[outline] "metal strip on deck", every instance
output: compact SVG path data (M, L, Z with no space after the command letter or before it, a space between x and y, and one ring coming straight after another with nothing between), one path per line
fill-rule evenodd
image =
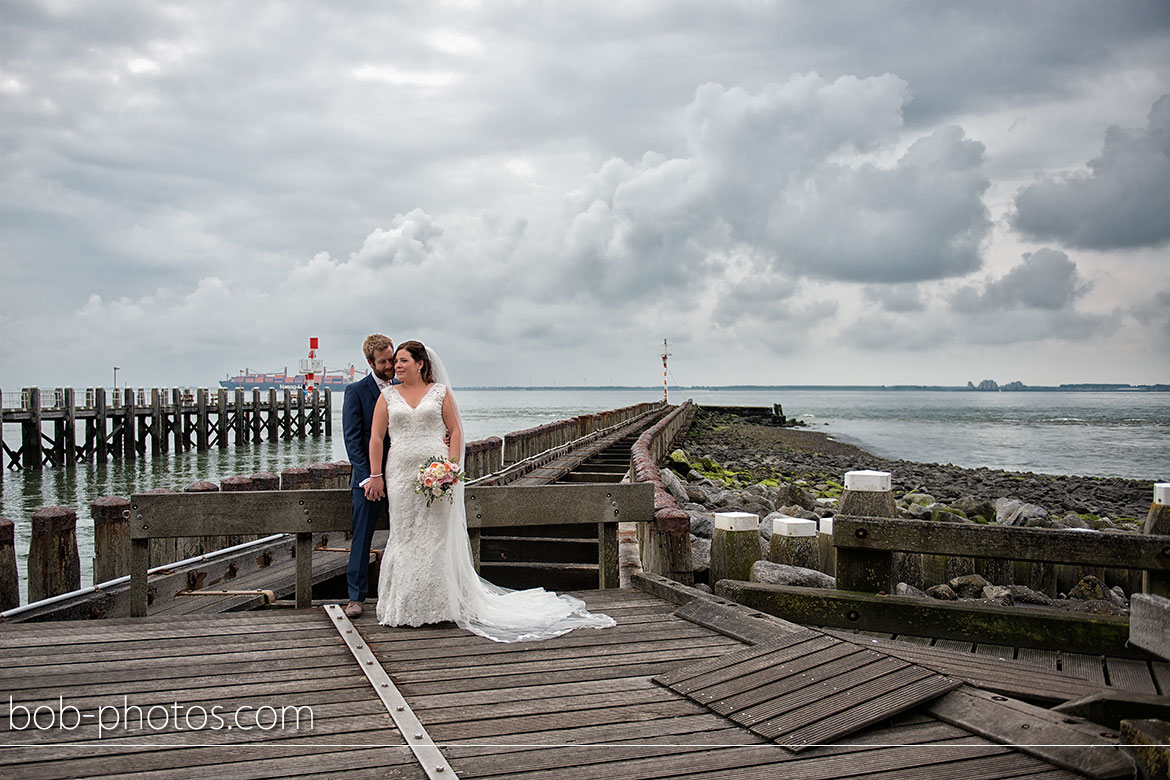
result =
M920 666L831 637L815 633L762 644L658 676L654 680L795 753L814 745L837 739L957 688L961 682Z
M325 605L326 612L380 699L424 771L431 780L443 778L458 778L418 718L365 641L338 604Z

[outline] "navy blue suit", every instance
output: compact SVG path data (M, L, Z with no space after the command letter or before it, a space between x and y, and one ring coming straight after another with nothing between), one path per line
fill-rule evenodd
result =
M380 514L386 512L387 504L386 498L371 502L366 497L360 483L370 477L369 446L373 414L380 392L372 372L362 379L345 387L342 415L345 446L352 468L351 478L353 535L347 572L349 599L361 602L369 593L368 564L372 537ZM383 448L384 458L388 454L390 439L386 433ZM374 473L384 473L385 462Z

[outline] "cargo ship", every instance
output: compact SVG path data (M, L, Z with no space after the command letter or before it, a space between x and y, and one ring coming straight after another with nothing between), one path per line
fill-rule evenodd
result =
M369 370L358 373L352 364L345 369L329 371L325 369L323 362L317 355L318 339L314 337L309 339L310 345L308 357L300 360L299 373L289 374L287 366L279 372L264 373L252 371L246 368L234 377L229 377L219 381L220 386L229 390L298 390L303 388L307 390L318 389L344 390L347 385L364 377Z

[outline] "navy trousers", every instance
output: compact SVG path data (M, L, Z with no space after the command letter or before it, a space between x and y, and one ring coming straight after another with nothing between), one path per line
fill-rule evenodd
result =
M372 502L366 499L364 489L355 486L352 490L352 526L353 530L347 574L349 599L360 602L366 598L370 591L368 579L369 559L372 538L379 515L387 506L386 498Z

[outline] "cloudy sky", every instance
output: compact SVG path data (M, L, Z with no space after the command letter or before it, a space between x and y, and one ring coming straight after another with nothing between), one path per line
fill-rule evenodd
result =
M315 335L329 367L361 362L360 341L370 331L425 340L443 355L457 384L654 384L661 381L660 347L669 338L677 384L961 384L986 378L1028 382L1170 382L1170 4L1165 1L770 2L766 0L586 2L217 2L1 0L0 16L0 387L110 384L114 364L133 385L207 385L235 370L293 368Z

